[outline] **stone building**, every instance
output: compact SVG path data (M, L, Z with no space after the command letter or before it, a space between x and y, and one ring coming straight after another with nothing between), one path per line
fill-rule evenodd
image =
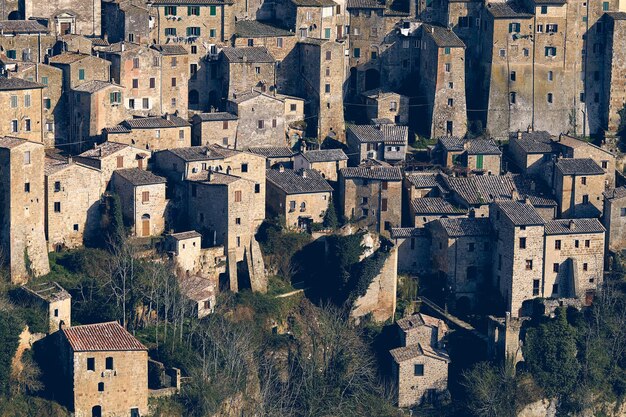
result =
M405 173L404 183L403 186L405 191L406 201L412 201L417 198L441 196L444 191L443 175L438 171L426 171L424 172L417 172Z
M266 48L268 52L276 61L276 77L275 84L278 91L297 91L297 81L293 72L298 64L297 43L298 39L293 31L287 30L278 26L273 22L265 22L257 20L238 20L236 23L236 32L233 41L233 46L237 48L254 47L262 47Z
M166 228L166 213L168 202L166 198L166 179L143 169L135 168L115 170L112 177L112 190L119 195L122 205L122 212L125 222L131 225L133 236L144 237L160 235Z
M422 24L422 48L420 58L420 90L425 96L425 103L429 104L424 109L422 118L425 127L424 134L432 138L443 136L454 136L463 137L467 130L467 113L465 87L465 45L454 32L446 28L427 24Z
M487 217L489 214L489 204L498 200L518 200L520 196L515 184L514 177L510 174L503 175L477 175L466 177L455 177L441 176L439 178L445 186L447 190L447 198L457 205L466 209L476 217Z
M88 82L95 81L109 82L111 78L110 62L101 58L87 54L79 53L65 52L48 59L48 64L63 70L63 93L69 93L70 89L74 89L79 86Z
M449 168L462 167L469 173L474 173L492 175L499 175L501 168L502 153L498 146L491 140L482 138L476 139L463 139L453 136L445 136L439 138L437 143L433 152L442 165Z
M68 141L68 137L67 102L67 97L62 95L62 70L45 64L20 62L17 63L3 65L9 77L19 78L24 80L38 83L43 85L42 94L42 103L43 113L42 117L44 145L48 148L63 144Z
M116 322L109 322L62 328L59 343L59 360L62 371L63 385L70 398L69 407L76 417L114 417L123 415L138 416L148 414L148 349Z
M111 62L111 81L124 87L124 105L130 114L134 116L153 116L167 113L176 114L183 118L187 118L189 69L187 52L181 45L155 46L145 46L123 41L99 50L99 56L105 58Z
M346 138L351 165L355 166L368 159L375 159L391 163L396 163L405 160L408 143L408 128L405 126L401 126L382 124L384 125L348 125Z
M286 0L278 3L275 9L277 19L282 22L284 26L294 30L299 38L330 39L342 39L347 33L345 29L344 16L342 5L343 1L335 2L332 0Z
M52 56L52 49L56 41L55 36L50 34L50 30L46 27L35 21L29 20L2 20L0 23L0 49L8 59L25 62L40 63L44 63L45 57Z
M625 108L626 98L626 70L624 63L626 60L626 53L621 46L626 42L626 11L604 13L602 22L597 25L604 25L606 36L604 58L604 62L602 74L603 81L602 104L600 114L605 116L606 123L603 123L602 128L613 134L618 132L623 119L619 112Z
M429 223L428 228L432 238L431 253L433 263L432 267L446 283L446 287L450 289L451 301L457 310L466 312L477 304L479 295L484 293L490 284L493 259L494 241L489 218L442 218Z
M398 320L397 323L402 345L401 347L390 350L393 361L392 374L398 390L396 399L398 407L411 407L425 402L430 403L437 402L439 398L447 389L449 356L443 348L443 339L448 331L446 324L441 320L420 313Z
M417 275L431 271L431 263L430 258L423 255L430 252L431 239L425 228L403 227L401 228L391 228L390 236L394 244L394 249L397 250L397 272L401 274L406 274Z
M48 334L54 333L66 326L71 326L71 295L56 282L45 282L36 284L22 285L22 290L39 309L47 319L49 324Z
M375 119L388 119L398 125L408 125L409 119L409 97L395 92L379 89L370 90L362 93L365 100L367 118L370 120Z
M191 133L192 137L191 144L194 146L207 146L215 144L228 148L234 148L235 146L238 123L238 116L231 113L225 112L213 112L211 113L202 113L194 114L191 118Z
M295 152L287 146L280 147L255 147L247 148L246 151L266 158L266 169L277 168L281 166L284 168L292 169L294 165L294 158Z
M553 187L559 210L559 215L568 218L574 218L599 217L602 212L603 204L602 197L605 190L605 171L591 158L561 158L554 163L553 179Z
M197 319L201 319L214 312L217 301L215 285L209 279L197 276L186 276L181 279L179 283L182 295L192 304L193 314Z
M607 232L607 249L613 252L619 252L626 248L626 187L619 187L604 193L604 198L602 222Z
M417 227L423 227L434 220L444 218L448 218L463 217L467 216L467 210L454 206L444 199L440 197L423 197L421 198L417 198L411 201L409 206L412 222L412 226Z
M523 360L521 334L524 322L530 318L525 317L515 318L508 314L503 317L488 316L488 340L487 351L490 358L500 361L504 361L512 357L515 364Z
M73 148L81 150L93 143L100 141L103 137L105 128L114 126L126 119L129 115L123 104L123 86L103 81L91 81L74 88L70 97L71 106L70 123L71 141Z
M266 196L266 204L268 215L285 217L285 225L289 228L309 230L313 223L322 223L332 197L333 189L318 171L310 169L291 170L280 167L279 169L269 169L266 174L267 187Z
M198 268L197 264L202 250L202 235L195 231L187 231L183 232L166 234L166 250L171 253L177 267L188 274L194 273Z
M100 170L90 166L77 163L71 158L53 158L47 157L45 161L45 228L49 251L58 251L64 248L72 249L83 246L84 241L93 239L99 230L100 222L100 201L102 190L101 182L102 178Z
M605 174L605 182L604 187L608 189L613 188L615 184L616 157L612 152L587 141L581 140L565 134L560 134L554 141L555 151L561 156L565 158L589 158L594 160L601 167Z
M493 285L498 288L505 302L505 309L514 317L523 316L525 311L523 307L524 302L533 298L538 297L544 272L544 220L530 204L510 201L496 202L490 206L490 217L492 221L492 226L497 237L493 251L492 267Z
M345 143L345 126L343 106L343 100L344 82L346 78L345 51L344 43L331 40L304 38L299 41L299 62L301 83L298 95L306 98L305 114L307 115L307 130L309 135L321 141L329 137Z
M0 126L0 135L18 137L35 142L43 143L44 128L42 124L42 92L44 85L32 81L24 80L20 78L10 78L0 77L0 105L4 110L4 119Z
M402 174L400 168L380 166L361 166L359 167L347 167L340 170L339 183L340 205L342 214L345 219L353 219L365 226L372 231L388 236L390 229L401 225L402 205Z
M275 59L265 47L246 47L240 48L224 47L221 52L222 97L231 99L236 94L250 91L256 89L262 92L275 92L276 86Z
M72 158L75 162L95 168L101 172L100 189L100 195L108 190L110 181L115 170L132 168L147 169L148 161L151 156L151 152L133 147L129 145L111 142L104 142Z
M202 247L202 235L195 231L184 231L186 232L170 233L165 235L164 248L168 256L172 259L178 270L188 277L200 277L206 280L209 280L214 289L218 288L220 275L226 272L226 264L227 258L224 254L224 247L220 246L208 247ZM201 300L196 297L202 294L206 294L205 290L210 289L208 286L204 286L194 297L198 303L200 313L209 309L208 307L200 304ZM216 306L213 301L211 306ZM210 295L207 299L212 299Z
M54 46L53 51L54 52L52 56L61 54L65 52L69 52L86 55L93 55L95 51L101 48L105 48L109 46L107 39L89 37L77 34L67 34L58 37L57 42Z
M44 148L41 143L10 137L0 138L0 196L2 217L0 217L1 224L0 243L4 258L3 262L7 264L12 283L25 283L30 276L40 276L49 273L49 266L45 238Z
M238 119L234 148L239 150L251 147L270 147L275 146L280 147L286 145L285 111L284 102L274 96L257 91L251 91L244 93L236 93L227 103L227 110L231 113L237 115Z
M102 33L107 37L109 42L114 43L123 41L134 42L142 44L147 44L151 42L150 32L154 23L150 16L149 10L144 5L133 2L102 1Z
M553 149L553 141L551 136L548 132L542 131L534 131L526 132L518 131L510 134L508 152L516 166L525 174L538 176L540 177L544 175L544 171L547 164L552 161Z
M562 219L545 222L545 231L544 277L541 284L539 296L546 298L578 298L583 299L590 304L596 289L603 282L605 239L605 229L597 218L591 219Z
M319 172L323 178L330 182L334 182L338 181L339 171L347 166L348 158L341 149L322 149L318 150L312 150L297 154L294 159L294 170L307 169L313 169Z
M153 117L137 117L126 120L114 127L104 129L104 133L107 141L131 145L138 148L156 151L173 148L191 147L191 126L185 119L171 114L167 114L163 116Z
M97 36L101 36L101 3L97 1L76 2L71 0L53 0L45 2L34 0L24 0L20 7L20 11L23 10L23 15L26 20L32 18L45 21L48 27L52 29L55 35L78 34Z

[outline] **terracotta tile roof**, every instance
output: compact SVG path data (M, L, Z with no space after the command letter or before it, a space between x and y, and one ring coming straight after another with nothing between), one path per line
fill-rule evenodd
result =
M402 180L402 173L400 168L394 167L384 167L350 167L342 168L340 172L343 178L350 179L354 178L389 181L398 181Z
M501 201L494 204L501 210L501 211L515 226L530 225L541 225L546 224L544 220L532 205L524 203L512 201Z
M313 150L304 152L302 155L305 159L311 163L324 162L338 161L343 160L348 160L348 158L342 149L324 149L322 150Z
M438 179L438 173L425 173L423 174L410 174L406 175L407 181L414 187L418 189L427 188L434 188L440 186Z
M612 190L608 191L603 192L605 198L610 199L620 199L626 197L626 186L621 186L623 187L618 187Z
M152 0L152 4L157 6L172 5L176 6L197 5L211 5L232 4L234 1L227 0L223 1L217 0Z
M425 197L423 198L417 198L411 201L411 208L415 215L426 214L456 214L460 215L466 213L466 210L455 207L447 201L439 197Z
M50 57L48 62L51 64L70 64L81 60L87 58L92 57L91 55L71 52L64 52L64 53Z
M557 169L564 175L604 175L605 173L603 169L592 159L588 158L562 158L557 161L556 164Z
M223 47L222 52L227 61L231 63L242 63L246 62L251 63L272 63L276 62L274 58L265 47L245 47L241 48L227 47Z
M478 236L488 236L491 232L490 220L487 218L464 218L459 217L455 218L445 218L439 219L434 222L441 225L449 237Z
M250 147L246 150L251 153L263 156L267 158L290 158L294 156L295 152L287 146L277 146L273 147Z
M464 139L456 136L444 136L439 138L438 139L438 144L445 150L449 152L459 152L463 151L463 147Z
M399 228L391 228L390 233L391 239L399 239L415 237L422 237L427 236L426 228L419 227L421 228L413 227L403 227Z
M130 183L135 186L149 185L156 184L166 183L166 178L153 174L152 172L137 168L129 168L125 169L119 169L114 171L114 175L118 175Z
M0 77L0 91L7 91L20 90L33 89L44 88L45 86L41 84L25 80L20 78L14 77L12 78Z
M439 26L424 23L422 26L423 33L427 36L430 36L438 47L458 47L463 48L466 46L461 39L451 30L447 28Z
M71 327L62 329L63 334L69 343L71 348L74 352L97 351L143 351L148 349L136 339L117 322L109 322L107 323L101 323Z
M32 20L7 20L3 21L0 21L0 33L5 34L11 33L22 34L31 34L38 33L45 34L49 33L49 29L42 25L36 21Z
M180 288L182 293L189 299L198 302L206 300L214 296L215 294L215 286L209 279L196 276L189 276L191 277L186 277L180 280Z
M501 155L502 153L498 146L492 140L480 139L476 139L474 140L469 140L464 143L464 146L467 153L471 155Z
M275 22L264 22L256 20L240 20L235 23L235 35L238 37L248 38L265 37L280 37L295 36L295 33L277 26Z
M268 169L266 175L266 180L287 194L302 194L309 193L332 192L333 188L328 183L316 170L308 169L303 169L296 171L289 169L280 170L276 169Z
M397 319L396 323L400 328L401 330L405 331L413 329L422 326L426 326L433 327L444 326L447 330L447 327L443 321L422 313L416 313L398 320Z
M597 218L583 218L579 219L559 219L545 222L545 233L548 235L573 234L584 233L604 233L606 230Z
M483 176L457 177L452 177L442 176L443 181L447 188L455 193L469 205L481 205L489 203L499 199L512 199L516 189L515 184L511 175L485 175Z
M626 20L626 12L605 12L605 14L609 16L615 20Z
M192 119L199 120L203 122L208 121L215 121L234 120L238 120L237 115L227 112L213 112L209 113L200 113L193 116Z
M4 137L0 137L0 148L2 148L11 149L21 145L30 142L27 140L23 139L14 137L6 136Z

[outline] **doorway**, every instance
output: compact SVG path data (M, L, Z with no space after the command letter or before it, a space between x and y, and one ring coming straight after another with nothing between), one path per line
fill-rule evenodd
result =
M150 217L148 214L144 214L141 219L141 229L142 231L141 236L145 237L150 236L150 229L151 231L150 224Z

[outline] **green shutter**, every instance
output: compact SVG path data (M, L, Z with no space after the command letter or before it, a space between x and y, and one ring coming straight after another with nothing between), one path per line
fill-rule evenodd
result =
M110 94L110 102L112 105L115 101L115 94L116 93L112 92Z
M445 47L444 52L447 55L449 55L451 50L450 47Z
M79 69L79 80L84 80L85 78L85 70L83 69Z
M216 16L216 6L210 6L210 16Z
M187 27L186 30L186 36L191 36L191 27Z
M477 155L476 164L476 168L479 169L483 169L483 155Z

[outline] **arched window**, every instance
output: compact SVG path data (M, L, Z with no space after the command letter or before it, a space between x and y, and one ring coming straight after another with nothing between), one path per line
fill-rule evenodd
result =
M189 91L188 98L188 104L191 105L197 105L199 102L199 93L197 90L193 89Z

